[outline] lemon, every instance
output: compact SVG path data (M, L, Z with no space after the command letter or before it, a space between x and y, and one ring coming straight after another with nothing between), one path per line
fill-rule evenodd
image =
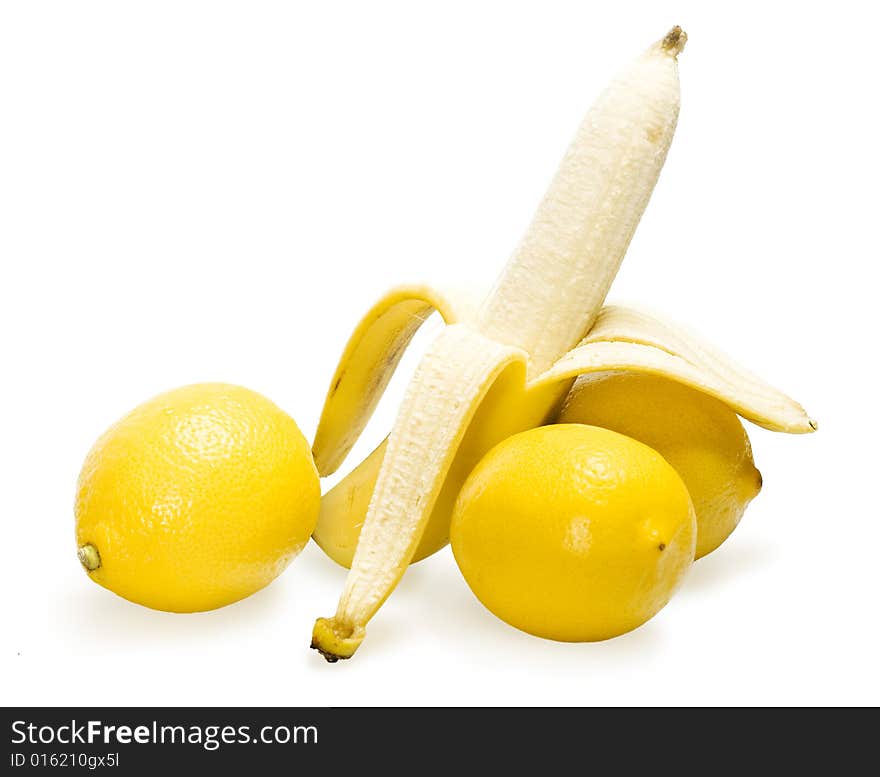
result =
M318 517L320 488L308 444L293 419L262 395L241 387L212 383L183 387L153 398L120 420L99 439L86 458L79 480L75 508L78 555L92 580L126 599L155 609L179 612L208 610L230 604L259 590L279 575L307 542Z
M749 502L759 493L762 484L761 473L755 468L749 439L737 415L719 400L666 378L644 374L621 372L582 379L576 383L559 418L559 422L591 424L613 430L643 442L658 451L678 472L689 490L696 514L698 527L696 558L704 556L722 544L737 526Z
M696 530L694 513L686 487L674 469L652 448L616 432L585 425L561 424L538 428L512 436L493 448L470 474L458 498L451 525L451 541L455 558L471 590L490 611L511 625L534 635L561 641L591 641L607 639L632 630L652 617L667 603L693 560Z

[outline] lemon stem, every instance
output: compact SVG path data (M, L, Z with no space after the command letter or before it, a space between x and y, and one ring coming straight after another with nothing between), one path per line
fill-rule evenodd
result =
M98 569L101 565L101 559L97 547L90 543L82 545L78 550L77 557L86 570L90 572Z

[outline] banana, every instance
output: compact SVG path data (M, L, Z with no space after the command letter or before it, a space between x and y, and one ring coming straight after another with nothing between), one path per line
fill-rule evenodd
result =
M330 662L351 657L364 639L367 624L393 590L413 558L429 554L445 543L453 502L470 470L489 449L509 435L551 421L578 375L615 370L639 370L663 375L720 398L739 413L770 429L798 433L816 428L801 406L679 327L635 310L602 305L663 166L676 126L680 105L677 61L687 37L677 26L621 73L598 99L581 125L527 231L491 292L475 312L428 288L396 290L374 306L351 336L330 387L313 449L322 475L338 467L363 429L411 337L429 311L438 309L448 324L427 351L413 377L387 441L324 497L316 538L326 551L350 568L334 617L317 619L311 644Z

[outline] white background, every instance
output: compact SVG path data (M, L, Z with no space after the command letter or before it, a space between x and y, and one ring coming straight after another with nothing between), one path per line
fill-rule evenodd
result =
M877 12L868 4L703 3L465 2L422 3L154 2L4 2L0 8L0 278L2 501L2 702L13 704L345 705L350 704L878 704L878 560L880 556L876 394L878 161ZM74 557L72 501L79 465L95 437L115 419L159 391L194 381L223 380L260 390L290 412L311 438L329 378L350 328L383 287L406 280L490 282L516 243L582 114L613 73L677 22L691 35L680 61L683 99L679 130L662 177L609 299L644 303L689 324L805 405L822 426L817 435L790 438L749 427L765 488L728 544L695 566L677 597L643 629L604 644L562 645L518 633L481 608L461 578L448 549L412 569L372 625L355 660L330 666L307 647L314 617L332 613L345 575L312 544L269 589L224 610L182 617L137 607L90 583ZM437 323L413 347L350 466L386 433L409 373Z

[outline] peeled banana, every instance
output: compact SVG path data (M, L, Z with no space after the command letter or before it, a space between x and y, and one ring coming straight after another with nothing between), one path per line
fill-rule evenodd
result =
M477 308L426 287L395 288L368 312L351 336L331 382L312 452L322 476L338 468L362 431L415 331L430 312L438 310L448 324L428 350L415 372L387 441L324 497L315 537L323 549L350 569L335 615L315 622L312 644L330 662L351 657L364 639L366 625L397 584L410 562L441 547L447 540L452 505L465 478L480 458L504 438L552 419L577 375L628 369L662 375L717 397L743 416L770 429L800 434L817 428L800 405L678 327L636 310L602 305L660 173L676 127L680 101L677 60L687 37L677 26L630 65L606 89L584 119L526 233L491 292Z

